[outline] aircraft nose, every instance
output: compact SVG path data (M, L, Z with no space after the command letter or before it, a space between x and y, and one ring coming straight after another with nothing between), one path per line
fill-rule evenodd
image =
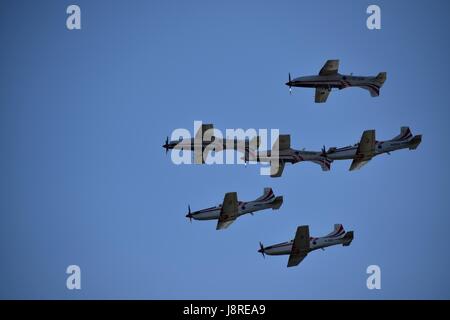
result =
M193 217L192 213L188 213L188 215L187 213L185 217L189 219L190 222L192 222Z
M166 153L171 149L173 148L173 145L169 143L166 143L161 146L166 150Z

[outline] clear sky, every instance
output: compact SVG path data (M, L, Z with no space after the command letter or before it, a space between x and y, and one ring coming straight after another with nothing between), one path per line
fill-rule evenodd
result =
M371 299L450 298L449 219L449 109L448 98L450 2L444 1L87 1L1 1L0 6L0 298L6 298L267 299L354 298ZM416 151L404 150L375 158L360 171L349 172L350 161L333 162L331 172L322 172L319 166L307 162L286 167L280 180L259 175L259 166L175 166L160 146L175 128L192 129L194 119L214 123L216 128L276 128L291 135L293 148L319 149L356 143L365 129L376 129L379 141L397 136L401 126L409 126L414 134L423 134L423 142ZM326 104L313 104L313 89L294 89L291 97L285 84L289 71L294 76L316 74L327 59L340 59L340 72L371 76L385 70L388 77L379 97L372 99L367 91L355 88L332 93ZM215 222L194 221L191 225L185 217L188 204L195 210L221 203L225 192L236 191L241 200L253 200L269 185L286 200L280 210L262 212L241 218L225 231L215 231ZM331 232L334 223L343 223L347 230L354 230L355 238L350 247L337 246L311 253L298 267L286 269L287 256L262 258L257 252L259 240L268 245L292 239L298 225L308 224L313 237ZM74 2L82 8L82 30L66 30L66 7ZM66 266L73 264L81 266L82 290L66 290ZM382 267L381 291L366 289L366 267L372 264ZM378 4L381 8L382 30L371 31L366 28L367 5Z

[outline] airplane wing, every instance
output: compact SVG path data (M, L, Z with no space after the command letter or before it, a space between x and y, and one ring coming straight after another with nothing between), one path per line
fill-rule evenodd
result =
M272 149L278 147L278 150L282 150L289 149L290 147L290 135L279 135L277 139L274 143L272 147Z
M194 163L197 164L204 164L205 162L205 161L203 157L203 148L201 149L199 148L198 150L194 150Z
M195 139L198 139L199 141L204 138L205 132L213 129L213 124L202 124L202 125L198 130L195 135ZM209 137L210 139L211 137L213 132L211 130L211 134L209 134ZM205 141L209 141L211 140L206 138L208 138L208 137L205 137Z
M325 87L317 87L315 93L315 102L318 103L322 103L326 102L329 95L331 91L329 88Z
M285 166L285 162L280 160L278 161L271 161L270 164L271 165L270 172L270 176L273 177L280 177L282 174Z
M351 171L359 169L371 160L374 155L376 139L375 141L375 130L367 130L364 131L360 142L354 159L351 165L349 170Z
M361 168L371 160L356 160L354 159L352 163L350 169L349 167L349 171L357 170Z
M283 150L290 149L290 135L279 135L272 147L271 153L271 157L272 157L277 160L270 161L271 168L270 171L270 176L273 177L279 177L281 176L284 169L284 167L285 163L279 158L279 151Z
M221 210L217 225L216 230L224 229L234 222L238 215L238 206L237 193L235 192L229 192L231 193L226 193L224 199Z
M205 132L213 129L213 124L202 124L202 125L197 131L195 135L194 142L197 145L201 144L202 140L208 141L212 141L212 131L209 131L209 134L205 136ZM197 149L198 153L194 148L194 163L197 164L203 164L205 163L205 159L203 157L204 149L202 145L201 152Z
M324 75L322 76L331 75L337 74L339 66L339 60L328 60L322 68L319 73L319 75Z
M299 226L297 229L292 248L289 258L287 267L297 266L307 255L309 251L310 247L310 243L309 226Z

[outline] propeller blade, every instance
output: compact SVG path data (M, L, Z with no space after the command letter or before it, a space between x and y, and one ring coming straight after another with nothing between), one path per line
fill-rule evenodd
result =
M288 77L289 90L290 96L292 93L291 80L291 76L289 72Z
M189 218L189 222L192 223L192 217L190 205L188 205L188 214L185 216Z
M326 158L327 158L327 154L325 145L323 145L322 150L322 156Z
M262 254L263 258L265 258L264 246L263 245L261 242L259 242L260 248L259 252Z
M165 147L166 154L167 154L169 149L168 147L169 139L167 135L166 139L164 147Z

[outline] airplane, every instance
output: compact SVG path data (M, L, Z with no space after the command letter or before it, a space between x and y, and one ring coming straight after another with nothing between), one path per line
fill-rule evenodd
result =
M341 148L334 147L325 152L325 146L322 150L324 156L331 161L336 160L344 160L348 159L353 160L349 170L350 171L359 169L369 162L375 156L385 153L389 154L393 151L407 148L410 150L414 150L418 147L422 140L422 135L417 135L413 136L409 128L410 127L401 127L400 134L390 140L382 141L377 141L375 137L375 130L367 130L363 132L360 142L354 145Z
M198 149L201 152L194 152L194 163L199 164L205 164L205 159L203 153L207 147L212 151L219 152L228 149L230 145L233 149L239 151L245 154L253 154L258 148L260 144L260 137L256 136L250 140L248 138L244 140L233 139L224 139L218 138L211 134L210 134L208 138L208 134L205 135L206 132L211 133L214 129L213 124L203 124L196 133L194 138L182 139L169 141L169 137L166 137L166 140L162 147L166 150L166 155L169 150L177 149L180 150L187 150L194 151Z
M347 75L338 74L339 64L339 60L328 60L319 72L319 75L307 76L299 77L292 79L290 73L288 82L286 84L291 92L292 87L297 87L316 88L315 95L315 103L322 103L326 102L332 88L338 88L340 90L349 87L359 87L368 90L372 97L379 96L380 89L386 80L387 72L381 72L376 76L353 76L353 74Z
M254 212L271 208L275 210L279 209L283 202L283 197L279 196L275 197L272 188L264 188L264 192L262 196L253 201L246 202L238 201L236 192L230 192L225 194L223 203L216 206L201 210L192 212L190 206L188 206L188 213L186 216L190 221L195 220L218 220L216 230L226 229L230 225L239 217L245 214L249 213L253 215Z
M323 237L310 237L309 230L309 226L305 225L297 227L295 238L293 240L265 247L259 242L260 248L258 251L265 259L265 255L289 255L287 267L297 266L310 252L319 249L324 250L325 247L342 244L344 246L350 246L354 236L354 231L345 232L344 227L340 224L335 224L334 229L331 233Z
M314 151L298 150L291 148L291 139L290 135L284 134L283 135L279 135L277 139L270 150L259 152L256 155L252 154L246 154L243 158L246 162L253 161L270 163L271 166L270 177L281 177L286 163L294 164L299 162L310 161L320 165L323 171L330 171L332 160L326 157L323 150L321 151ZM278 154L277 154L272 150L278 150Z

